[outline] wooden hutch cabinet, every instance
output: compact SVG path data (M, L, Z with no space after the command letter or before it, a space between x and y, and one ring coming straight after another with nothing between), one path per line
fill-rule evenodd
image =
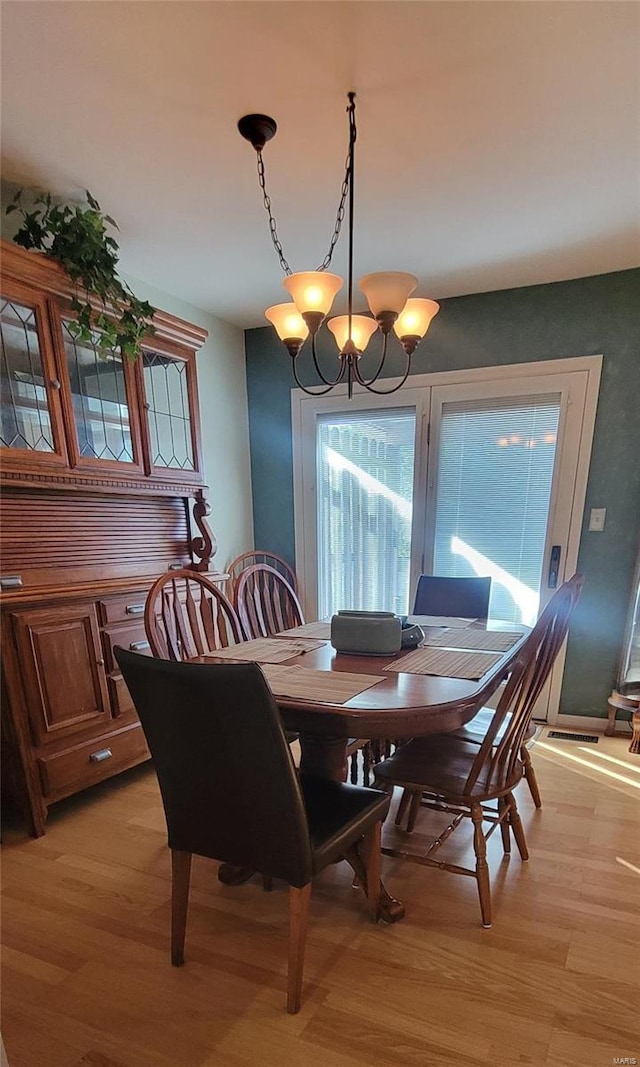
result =
M116 645L147 652L143 615L146 592L156 577L168 569L189 566L206 571L216 546L205 521L208 510L202 477L195 357L207 331L159 311L154 318L155 331L137 362L101 356L94 345L78 344L69 328L71 284L63 271L48 258L2 241L0 408L2 699L2 751L3 791L22 805L34 836L43 835L48 805L149 758L142 730L113 654Z

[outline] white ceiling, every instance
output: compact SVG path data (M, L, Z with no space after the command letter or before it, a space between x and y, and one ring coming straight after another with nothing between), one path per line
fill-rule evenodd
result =
M262 111L278 120L278 135L265 149L267 181L285 252L294 270L313 269L323 259L333 227L347 146L346 92L357 92L356 276L381 269L408 269L420 278L416 294L437 298L615 271L640 264L640 5L634 2L400 2L243 2L154 2L9 2L2 3L2 148L4 177L74 199L87 187L119 224L122 270L240 326L262 325L264 307L286 298L257 183L255 152L238 134L235 122L247 112ZM346 240L333 256L336 273L346 271Z

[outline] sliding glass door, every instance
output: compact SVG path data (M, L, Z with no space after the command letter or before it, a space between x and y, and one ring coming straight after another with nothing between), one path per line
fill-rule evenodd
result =
M302 580L307 618L324 618L343 608L410 613L419 573L491 576L491 617L531 626L556 587L575 570L599 376L599 360L592 358L544 364L415 377L416 384L386 398L368 395L295 398L292 404L296 511L296 565Z

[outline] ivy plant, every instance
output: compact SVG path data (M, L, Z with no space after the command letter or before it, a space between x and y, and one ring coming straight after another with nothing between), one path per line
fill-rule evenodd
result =
M86 205L67 205L55 203L50 193L39 194L25 207L24 189L19 189L6 208L6 215L18 211L22 218L22 224L13 238L14 242L26 249L39 251L58 261L77 287L71 305L77 317L68 324L69 331L79 343L96 344L101 355L106 356L119 349L124 357L134 360L138 357L143 337L154 333L151 320L155 311L151 304L137 298L128 285L119 278L116 270L119 258L118 243L107 232L109 226L118 231L118 226L110 216L104 214L95 198L86 190ZM96 311L91 302L91 297L100 299L102 310Z

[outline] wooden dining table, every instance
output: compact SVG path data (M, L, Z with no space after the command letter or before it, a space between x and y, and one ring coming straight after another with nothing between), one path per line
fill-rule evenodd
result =
M309 636L322 632L317 623L301 627L273 639L282 641L298 637L316 646L280 662L283 667L297 666L319 673L312 696L298 697L278 695L276 681L270 683L286 729L298 733L301 750L300 772L304 774L344 781L347 776L347 747L349 739L405 739L454 731L468 722L494 693L508 673L529 631L527 627L497 620L468 622L466 630L520 634L509 648L488 658L491 664L480 678L473 679L404 672L401 663L413 654L410 650L402 650L391 655L356 655L336 652L328 639L312 641ZM377 682L339 704L324 692L335 672L377 678ZM396 921L404 916L403 904L389 895L381 882L380 915L387 922ZM429 617L415 616L410 619L425 627L427 636L446 627L431 627ZM234 658L232 648L223 651L221 658L214 654L201 658L200 662ZM230 869L220 871L220 879L228 883L240 881ZM450 648L456 648L456 631L464 628L457 626L447 631ZM261 664L269 681L270 664ZM467 635L464 644L473 646L475 639ZM242 645L236 647L240 656L247 656ZM487 641L487 637L477 639L480 646ZM327 673L327 685L323 685L322 675Z

